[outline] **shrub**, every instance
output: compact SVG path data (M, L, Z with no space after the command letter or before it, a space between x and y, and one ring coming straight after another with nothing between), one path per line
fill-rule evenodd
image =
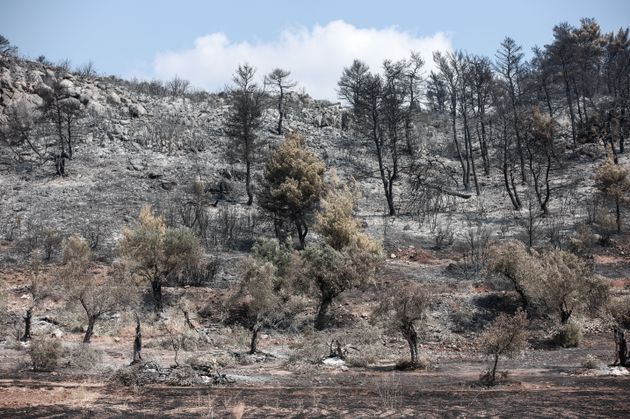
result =
M582 368L589 369L598 369L602 367L603 365L602 361L590 354L584 358L584 359L581 364Z
M582 333L581 329L576 323L570 322L562 326L555 334L553 338L554 343L558 346L560 346L565 348L578 347L581 341L582 337Z
M157 313L161 313L163 308L162 293L162 286L167 279L181 274L186 268L197 265L201 259L201 246L198 240L190 230L167 228L163 217L155 215L148 205L141 209L138 225L133 229L124 229L122 238L118 243L119 252L126 260L133 272L150 283Z
M88 344L82 344L70 351L69 358L70 365L71 365L82 370L89 370L93 368L102 361L102 351L91 348Z
M608 305L607 310L611 316L613 321L618 325L625 329L630 329L630 296L625 296L623 297L618 297L611 300Z
M29 353L34 371L50 371L56 368L62 351L61 343L57 339L45 338L37 339L32 340L29 350Z
M428 370L431 365L431 361L427 354L423 354L418 356L415 362L411 362L409 359L401 359L396 362L395 368L402 371L407 370Z
M526 328L528 324L526 314L520 310L513 316L508 316L504 314L499 315L484 331L478 338L478 345L483 353L492 357L493 361L492 368L481 376L481 382L486 385L494 385L496 381L496 374L498 361L500 356L505 356L509 357L523 350L527 343L527 332Z

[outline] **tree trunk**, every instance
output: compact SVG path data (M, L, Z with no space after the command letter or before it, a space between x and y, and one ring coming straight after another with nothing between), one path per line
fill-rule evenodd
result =
M564 305L561 305L560 310L560 316L561 324L566 324L569 320L571 316L572 312L572 310L568 310Z
M88 318L88 326L85 333L83 341L83 343L89 343L91 342L91 338L93 334L94 327L97 320L98 316L94 315L90 315Z
M133 348L133 358L132 365L141 362L142 360L141 352L142 348L142 342L141 325L139 317L136 312L135 318L136 316L136 327L134 343Z
M396 215L396 211L394 203L393 180L395 179L391 176L387 176L389 177L388 183L387 181L386 195L387 205L388 203L389 216L394 216Z
M571 123L571 128L573 145L574 151L577 147L577 141L575 123L575 116L573 106L568 78L565 67L563 70L563 78L565 82L565 92L569 108L570 119Z
M617 197L615 201L615 209L616 219L617 233L621 233L621 216L620 201L620 197Z
M326 328L327 324L327 316L328 310L332 302L332 297L326 296L322 296L322 298L318 310L315 320L315 324L314 325L316 330L322 330Z
M498 363L499 355L498 353L494 355L494 358L493 367L491 371L491 380L489 384L492 385L494 385L496 381L496 372Z
M295 221L296 228L298 236L299 242L299 249L302 250L305 248L305 240L308 233L308 228L305 223L300 216Z
M252 335L250 345L250 354L254 354L257 353L257 342L259 330L260 329L257 325L252 328Z
M409 325L411 326L406 327L403 332L404 336L407 341L410 351L410 360L412 366L416 366L418 361L417 338L417 334L413 325Z
M456 149L459 162L462 169L462 177L464 189L468 191L469 189L469 177L467 174L466 166L462 155L461 150L457 136L456 119L456 111L451 110L451 126L453 133L453 139ZM456 107L456 104L451 106Z
M154 298L154 305L155 303L154 309L156 313L161 313L163 309L162 289L162 285L161 280L152 280L151 282L153 298Z
M251 163L249 159L247 159L246 164L246 191L248 198L247 205L250 206L253 204L253 194L251 190Z
M625 336L625 331L617 326L614 331L615 338L616 354L616 359L614 365L618 365L626 367L630 365L628 358L628 353L627 342Z
M280 91L278 105L279 117L277 129L278 134L281 135L282 133L283 113L283 95L284 97L282 85L281 87L280 85Z
M31 338L31 327L32 315L33 307L30 307L26 312L26 314L24 318L25 323L24 330L24 334L20 340L23 342L29 341Z

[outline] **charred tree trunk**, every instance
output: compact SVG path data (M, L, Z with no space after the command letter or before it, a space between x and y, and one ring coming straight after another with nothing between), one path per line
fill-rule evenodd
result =
M493 366L491 371L489 384L493 386L496 382L496 372L498 363L499 355L497 352L495 355L494 353L494 359Z
M279 93L278 108L279 116L277 128L277 132L280 136L282 134L283 116L283 110L284 90L282 84L280 84L279 87L280 90Z
M566 72L566 68L563 68L563 77L565 84L565 92L568 104L571 124L571 128L573 145L574 151L577 147L577 137L575 123L575 115L573 107L573 103L568 79L568 76Z
M615 211L616 219L617 233L621 233L621 213L620 202L620 198L618 195L615 200Z
M160 279L155 279L151 281L152 290L152 294L154 299L154 309L156 313L161 313L163 309L162 283Z
M93 334L95 324L98 318L98 315L90 315L88 318L88 326L85 333L83 341L83 343L89 343L91 342L91 338Z
M614 328L614 334L616 350L616 357L615 361L613 365L618 365L626 367L630 366L629 354L628 353L627 343L624 330L618 327Z
M308 233L308 228L302 217L301 216L296 218L295 222L296 230L298 235L299 245L299 249L302 250L305 248L305 243L306 237Z
M29 341L31 338L31 329L32 317L33 307L29 307L31 308L27 309L26 314L24 318L25 325L24 326L24 333L21 339L19 339L23 342Z
M142 360L141 352L142 348L142 342L141 325L139 317L136 312L135 318L136 316L136 328L133 349L133 356L132 365L141 362Z
M408 344L410 351L410 360L412 366L416 366L418 363L417 337L417 334L413 325L413 324L406 326L403 330L404 337Z
M247 159L246 164L246 191L248 198L247 205L250 206L253 204L253 194L251 188L251 163L249 159Z
M322 330L326 328L327 324L327 318L328 310L332 302L333 297L329 295L322 295L322 296L316 317L314 325L316 330Z
M250 344L250 349L249 353L252 354L256 354L257 352L257 343L260 326L256 325L251 328L252 334Z

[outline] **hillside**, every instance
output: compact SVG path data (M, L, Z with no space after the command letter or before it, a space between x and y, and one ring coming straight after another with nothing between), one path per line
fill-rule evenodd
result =
M439 108L430 98L431 86L419 88L427 97L417 103L405 97L380 127L385 163L380 164L365 126L367 101L329 103L295 91L287 94L283 135L277 133L276 95L265 91L253 158L254 204L246 205L246 165L227 129L238 92L177 91L172 85L86 74L49 63L0 55L0 274L0 415L19 416L64 414L74 416L173 415L253 417L304 416L431 417L458 416L519 415L528 408L535 415L607 416L612 409L621 414L629 409L619 394L629 383L628 365L611 365L619 353L617 332L625 325L630 286L630 254L625 189L618 196L602 190L600 171L612 153L593 116L590 130L576 130L560 93L550 101L549 124L525 98L513 120L503 108L510 96L488 93L486 115L477 107L449 112L445 95ZM304 138L303 146L286 160L304 156L325 164L325 175L313 181L310 171L294 188L304 195L303 183L321 181L322 192L304 217L310 229L302 250L291 225L286 246L275 239L285 206L275 214L264 207L265 167L295 133ZM488 343L508 327L518 328L521 345L501 353L497 380L488 385ZM57 346L54 366L40 372L32 355L41 341ZM50 97L61 99L67 132L58 132ZM520 180L517 139L529 153L527 179ZM87 306L117 300L86 326ZM159 311L150 270L160 271L160 297L164 293L164 309ZM625 170L630 163L611 137L616 169ZM137 337L142 327L143 360L129 367ZM58 138L73 137L71 156L60 157ZM321 224L329 209L330 229L348 241L342 247ZM195 263L167 270L166 263L188 256ZM590 102L592 115L611 98L603 94ZM384 195L384 178L393 184L391 206ZM73 253L72 242L89 255L83 261ZM150 252L175 241L174 251ZM325 280L334 284L325 305ZM134 234L151 245L135 246ZM93 327L92 342L80 343ZM547 186L550 200L540 204ZM620 222L615 225L615 195ZM529 319L513 327L519 315ZM120 288L105 288L111 279ZM516 209L512 193L521 196Z

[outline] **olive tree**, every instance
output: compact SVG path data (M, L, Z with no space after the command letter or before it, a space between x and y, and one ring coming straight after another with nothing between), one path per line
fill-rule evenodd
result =
M179 228L167 228L163 217L155 215L148 205L141 209L137 225L133 228L126 228L123 232L123 236L118 243L118 250L129 265L132 272L149 282L154 300L156 313L160 313L163 308L162 287L165 282L179 274L187 267L198 265L202 255L201 246L198 239L189 229Z
M617 232L621 232L622 223L621 212L621 207L623 202L628 200L628 196L630 196L630 172L627 168L614 163L609 158L598 170L595 177L597 186L601 193L608 199L613 200L615 207L615 216Z
M260 260L252 257L247 257L243 262L241 267L243 275L238 295L241 309L241 314L240 322L251 331L250 351L251 355L257 352L257 345L258 335L261 329L265 326L272 325L279 315L280 298L277 292L277 285L279 281L276 267L270 262Z
M425 319L427 310L430 304L430 296L427 291L417 286L413 286L410 284L399 284L390 288L386 293L375 313L376 315L386 317L390 326L401 333L409 346L410 354L410 365L412 368L418 366L418 336L416 328L416 324Z
M323 242L309 247L302 253L302 261L305 276L318 296L319 302L315 323L315 327L320 330L326 327L328 310L333 301L341 294L348 289L368 283L371 279L382 257L381 246L360 230L359 222L355 218L353 212L357 197L356 192L347 186L341 187L334 185L321 203L321 209L318 213L316 229L323 238Z
M83 341L85 343L90 343L96 322L104 315L112 314L128 302L133 294L131 287L123 282L123 277L120 273L121 266L114 267L114 274L109 274L104 278L100 278L89 272L92 256L89 244L84 238L75 235L68 238L65 242L63 248L63 263L61 271L62 284L70 301L78 301L85 312L88 322Z
M591 270L584 260L569 252L560 250L554 250L544 255L542 263L545 275L541 277L541 284L539 290L540 299L547 310L558 315L561 323L566 324L574 312L593 312L607 302L608 296L608 288L605 283L593 275Z
M511 241L495 246L491 251L490 263L488 270L508 280L520 298L524 310L528 311L535 302L536 296L537 283L544 274L540 259L532 255L524 244L518 241Z
M477 343L481 351L485 354L492 357L492 366L490 370L482 376L482 383L493 386L496 382L496 374L498 362L501 356L510 357L520 352L525 349L527 342L527 327L528 323L526 314L522 311L518 311L515 315L511 316L503 313L498 316L482 333L478 338Z

